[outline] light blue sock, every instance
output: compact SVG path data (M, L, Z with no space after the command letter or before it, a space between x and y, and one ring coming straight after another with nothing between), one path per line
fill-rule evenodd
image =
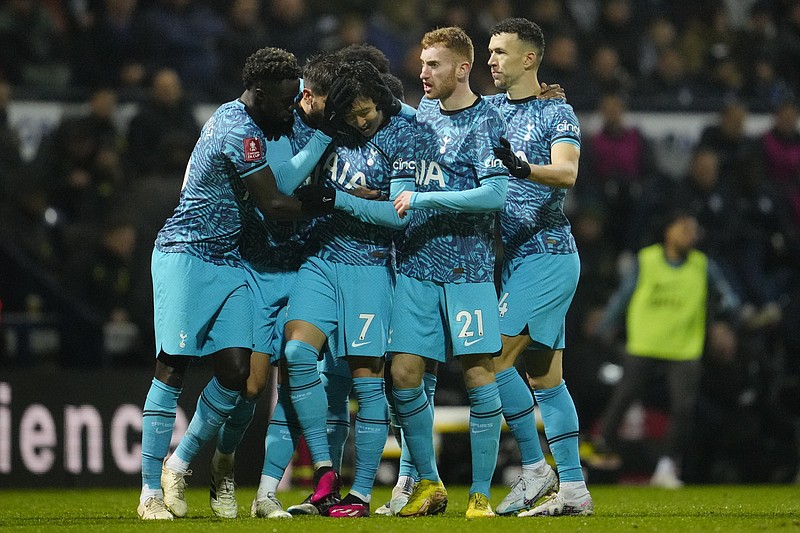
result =
M368 497L370 497L388 433L388 411L384 379L375 377L365 377L353 379L353 386L358 405L358 410L355 421L355 452L356 461L354 477L351 490Z
M516 368L513 366L496 374L496 380L501 400L504 417L520 449L522 465L530 465L542 460L544 456L541 447L534 412L534 403L533 396L529 387Z
M253 419L258 401L258 398L247 398L240 394L236 405L218 432L217 441L217 449L220 453L227 454L231 454L235 452L242 439Z
M390 421L390 428L400 448L401 452L399 464L398 478L405 476L413 477L417 480L417 473L410 458L410 454L404 440L401 424L395 406L395 402L393 394L389 393L387 396L388 409Z
M437 381L437 375L427 372L423 373L423 384L430 408L433 414L434 406L434 398L436 389Z
M286 342L284 352L288 368L290 392L292 404L314 463L325 462L331 465L331 459L327 437L326 426L327 400L317 367L318 352L314 347L302 341L292 340Z
M169 386L154 378L147 394L143 410L142 441L142 485L152 489L161 488L161 475L162 463L168 452L176 416L178 400L182 390Z
M340 473L344 450L350 427L350 415L349 398L353 383L353 378L329 373L320 373L321 380L326 393L328 405L326 423L326 431L334 470Z
M288 387L280 384L277 387L277 401L267 431L265 442L265 454L261 474L280 480L289 464L302 434L299 424L293 411Z
M493 382L485 385L469 389L468 394L470 402L470 436L472 467L472 483L469 494L480 493L489 497L492 478L495 470L499 448L499 443L502 424L502 407L497 384Z
M534 390L534 395L539 406L544 425L546 437L557 467L560 482L584 481L579 452L579 422L577 412L572 398L563 379L559 386L550 389Z
M404 442L401 431L401 453L398 477L406 476L415 479L419 479L419 476L410 457L410 453ZM434 399L437 381L437 376L426 371L423 375L423 385L431 411L433 417L434 410Z
M398 417L402 427L404 448L409 450L410 457L419 475L419 479L425 479L433 481L440 481L435 459L435 452L433 444L433 413L421 383L419 387L408 389L401 389L393 388L392 392Z
M175 452L178 458L189 463L195 458L204 444L210 441L217 435L219 430L235 407L240 391L229 390L221 386L214 376L210 381L201 393L197 403L196 410L189 425L186 433L181 440Z

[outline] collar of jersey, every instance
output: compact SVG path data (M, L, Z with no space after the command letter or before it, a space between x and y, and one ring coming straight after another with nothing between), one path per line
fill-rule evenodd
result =
M512 99L508 97L507 92L506 94L506 98L509 104L518 105L526 103L533 100L535 100L539 97L536 95L532 95L528 97L520 99Z
M482 100L482 95L473 92L477 98L475 102L469 106L462 108L454 110L444 110L439 106L440 113L446 116L451 116L477 106Z

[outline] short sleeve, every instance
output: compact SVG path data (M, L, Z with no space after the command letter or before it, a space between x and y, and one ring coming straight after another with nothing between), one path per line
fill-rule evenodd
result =
M240 177L244 178L264 168L268 165L267 157L266 142L260 129L251 122L234 128L223 138L223 152L233 165Z
M580 132L580 127L578 119L570 105L564 103L555 108L551 124L555 124L551 129L551 145L561 142L568 142L580 148L581 143Z

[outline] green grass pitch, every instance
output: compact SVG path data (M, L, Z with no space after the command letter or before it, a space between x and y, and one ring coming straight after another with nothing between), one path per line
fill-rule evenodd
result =
M170 532L174 531L290 533L380 532L442 533L451 531L485 533L517 532L536 533L581 531L592 532L668 532L709 531L726 533L744 531L800 531L800 485L764 486L691 486L675 491L639 486L591 485L596 514L590 517L529 518L505 517L468 522L464 517L468 493L467 487L448 486L449 507L443 516L408 519L376 516L362 519L334 519L318 517L304 517L281 521L249 518L249 505L256 489L252 487L240 487L237 491L242 519L226 520L212 518L208 505L208 490L196 486L189 489L187 496L191 511L187 518L170 522L144 522L137 519L138 488L122 489L66 489L16 490L0 489L0 528L4 531L110 531L114 532L143 531ZM303 500L308 490L295 489L278 494L285 507ZM390 488L380 487L373 494L373 510L390 496ZM492 503L496 505L505 494L507 487L493 487Z

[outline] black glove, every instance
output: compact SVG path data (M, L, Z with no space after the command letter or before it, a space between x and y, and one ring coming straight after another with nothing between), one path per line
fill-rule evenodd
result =
M493 147L493 151L495 155L507 168L513 177L521 179L525 179L531 174L531 169L529 164L515 155L508 140L502 137L499 140L501 147Z
M346 88L346 79L343 77L338 77L332 84L327 96L322 123L320 125L320 129L327 135L331 137L337 136L340 132L345 131L345 127L344 116L352 106L353 100L352 96Z
M294 195L302 203L302 211L307 214L318 216L333 212L335 207L336 189L319 183L313 183L301 187L296 190Z
M401 101L395 96L383 78L381 77L380 82L376 85L381 91L375 102L377 110L382 111L387 116L392 116L396 115L400 112L402 105Z

